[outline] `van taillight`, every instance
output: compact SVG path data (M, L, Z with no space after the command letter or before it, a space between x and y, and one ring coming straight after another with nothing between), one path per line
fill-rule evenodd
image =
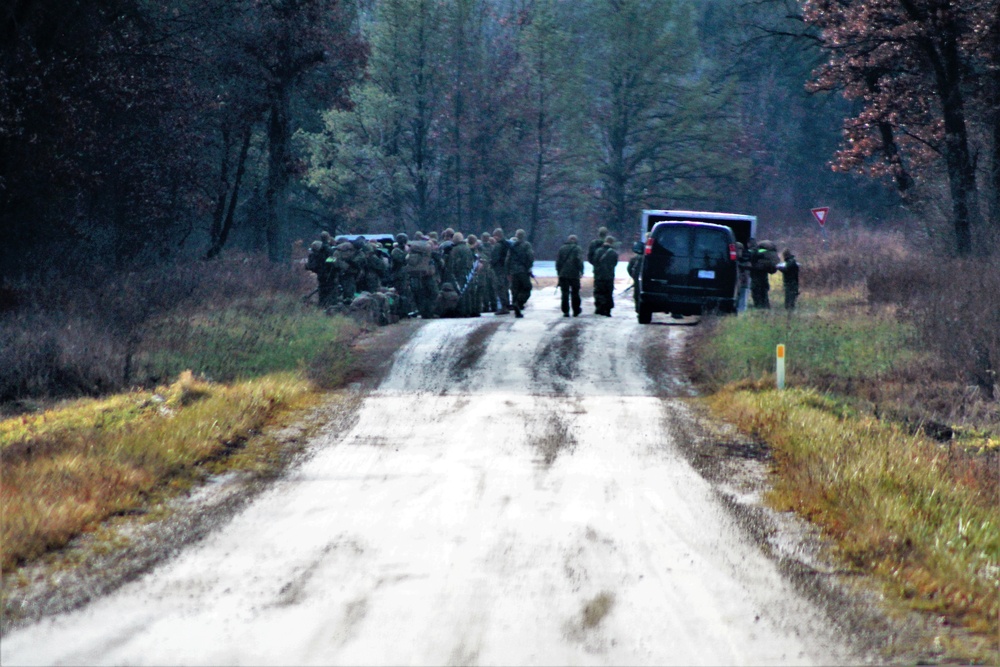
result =
M652 248L654 240L651 235L647 240L645 246L644 255L650 255L652 251Z
M736 245L731 243L729 246L729 256L730 260L735 261L738 259L737 254Z

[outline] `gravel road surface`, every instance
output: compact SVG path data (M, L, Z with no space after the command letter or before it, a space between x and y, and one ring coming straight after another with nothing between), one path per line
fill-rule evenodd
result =
M525 318L495 317L427 322L399 353L389 375L363 403L350 430L324 433L309 445L309 457L221 528L135 581L80 609L13 630L2 638L0 663L14 664L676 664L680 665L853 663L859 661L836 632L827 611L799 594L770 554L740 526L713 488L687 461L682 432L670 426L684 419L682 378L647 373L642 351L654 338L681 346L683 326L638 326L625 296L611 319L592 316L562 318L552 287L535 291Z

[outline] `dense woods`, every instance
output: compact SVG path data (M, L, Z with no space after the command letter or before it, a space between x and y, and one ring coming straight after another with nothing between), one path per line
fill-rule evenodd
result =
M642 207L727 209L759 215L763 228L816 241L807 209L820 205L833 206L830 227L902 225L952 253L988 253L1000 214L1000 69L997 0L744 1L740 0L210 0L12 0L0 12L0 275L10 284L54 270L62 273L128 269L184 257L216 258L233 248L286 261L295 242L330 232L525 229L544 256L571 230L587 236L600 224L630 242Z

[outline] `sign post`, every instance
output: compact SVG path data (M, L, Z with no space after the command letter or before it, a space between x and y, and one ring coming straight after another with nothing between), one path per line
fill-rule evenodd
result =
M811 213L820 226L821 232L823 237L824 245L825 246L827 242L827 234L825 230L825 225L829 212L830 208L826 206L822 207L811 208Z
M778 344L776 350L776 368L777 388L780 390L784 389L785 385L785 344Z
M818 207L810 209L812 214L820 226L821 228L825 228L825 223L827 219L829 212L829 207Z

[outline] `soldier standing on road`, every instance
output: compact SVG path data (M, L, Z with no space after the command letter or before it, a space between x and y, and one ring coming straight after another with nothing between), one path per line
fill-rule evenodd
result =
M418 232L409 244L406 260L407 264L407 270L410 280L410 288L416 307L422 318L429 319L435 317L435 310L438 297L438 274L433 256L434 248L428 239Z
M783 273L783 282L785 302L785 308L788 310L794 310L799 293L799 266L794 255L790 249L786 249L783 253L783 257L784 261L776 267Z
M598 237L594 239L589 243L587 255L587 261L594 265L595 263L595 253L604 243L608 233L608 229L605 227L600 227L598 230Z
M641 271L641 263L644 256L645 246L641 241L636 241L633 245L632 249L634 254L627 264L627 273L633 279L632 287L633 299L638 312L639 289L638 282L639 275Z
M446 274L452 277L451 281L460 298L458 312L461 317L479 316L479 309L476 303L477 298L474 272L475 256L461 232L455 232L452 238L452 246L446 257Z
M534 257L532 245L526 239L526 232L522 229L517 229L508 254L506 268L507 274L510 278L510 284L512 304L516 318L523 318L522 310L530 297L532 287L531 280Z
M594 292L595 314L610 317L614 304L613 296L615 271L618 263L618 254L614 247L615 238L609 235L605 237L603 244L594 251Z
M481 264L481 273L482 283L481 288L482 308L483 312L496 312L498 308L498 298L496 286L496 277L491 260L495 241L489 233L484 232L476 251Z
M570 317L570 305L572 305L572 311L574 318L581 314L580 282L584 269L583 249L578 245L578 239L576 235L570 235L564 245L559 249L556 262L556 269L559 287L561 291L561 307L564 317Z
M398 233L395 238L395 243L390 253L390 276L391 286L395 288L400 301L398 309L401 315L408 316L415 308L410 282L410 277L407 267L407 248L409 240L405 233Z
M506 266L510 245L501 228L496 228L492 235L495 242L491 249L489 261L495 277L496 292L499 299L500 309L496 311L496 315L505 315L509 313L511 305L509 283Z

